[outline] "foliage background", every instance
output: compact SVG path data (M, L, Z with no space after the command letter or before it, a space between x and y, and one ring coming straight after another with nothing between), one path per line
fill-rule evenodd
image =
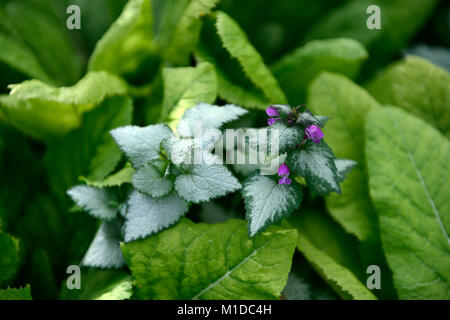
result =
M196 100L219 103L230 102L252 109L250 114L232 126L265 126L266 117L261 110L270 103L307 104L314 112L333 117L325 134L336 155L356 160L361 164L343 185L343 195L324 198L308 195L305 203L289 222L299 230L298 248L283 299L368 298L359 288L365 285L366 265L377 264L382 268L382 289L372 292L380 299L449 299L449 246L436 235L435 219L430 222L423 190L407 189L409 170L395 166L403 156L391 142L404 133L408 142L422 162L425 183L443 187L430 193L436 201L447 235L450 227L448 197L449 130L450 6L448 2L435 0L405 0L375 1L337 0L330 1L252 0L242 1L154 0L150 3L135 1L135 12L113 26L127 2L123 0L70 1L48 0L5 0L0 5L0 288L30 286L33 299L78 298L97 298L123 280L124 271L85 270L88 289L81 294L66 291L66 266L79 263L98 228L98 220L75 210L65 191L78 182L80 175L98 181L125 164L107 131L129 123L144 125L175 119ZM245 208L239 192L203 205L192 205L187 217L196 222L220 222L233 217L244 218ZM205 13L220 9L237 22L263 60L244 42L229 42L226 52L214 25L214 17ZM382 30L369 30L365 27L366 9L371 3L381 6ZM81 30L67 30L65 9L71 3L81 7ZM42 83L26 82L12 95L8 85L38 78ZM384 105L394 105L407 112L393 110L392 117L381 111ZM45 86L72 86L83 78L82 83L63 92ZM402 130L396 132L389 123L391 117L402 123ZM267 70L272 72L282 91L272 85ZM423 234L420 238L408 233L409 226ZM182 95L191 89L199 96ZM406 53L420 56L405 59ZM105 297L124 298L119 294ZM262 63L270 67L261 71ZM385 149L376 150L382 142ZM367 114L374 109L367 123Z

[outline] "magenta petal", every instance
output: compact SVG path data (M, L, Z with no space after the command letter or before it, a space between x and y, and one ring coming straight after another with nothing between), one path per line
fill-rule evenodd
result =
M289 167L284 163L280 165L278 171L278 175L281 176L288 176L290 173Z
M274 117L278 117L279 115L279 113L277 109L273 107L268 107L266 110L266 114L269 116Z
M306 127L305 131L307 138L312 140L316 143L319 143L320 141L324 136L323 132L321 131L320 127L313 125Z
M273 125L276 121L280 120L280 118L269 118L268 120L268 124L269 126Z
M278 182L280 185L283 184L290 185L292 182L292 180L287 177L284 177L280 179L279 178Z

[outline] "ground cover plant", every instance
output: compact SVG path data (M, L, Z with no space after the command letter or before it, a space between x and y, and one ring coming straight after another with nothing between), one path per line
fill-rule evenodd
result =
M334 299L450 299L450 143L450 73L449 29L450 5L440 0L313 1L223 0L58 0L11 0L0 3L0 299L285 299L289 300ZM381 29L368 28L368 6L380 7ZM71 4L80 9L80 28L68 27L77 22L76 11L67 10Z

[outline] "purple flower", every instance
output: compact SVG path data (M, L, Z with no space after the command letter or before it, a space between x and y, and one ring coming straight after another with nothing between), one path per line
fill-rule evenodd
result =
M271 117L278 117L279 115L279 113L277 109L273 107L268 107L266 110L266 114Z
M292 180L287 177L284 177L280 179L279 178L278 182L280 185L283 184L290 185L292 182Z
M320 141L324 136L323 132L321 130L318 126L312 125L307 127L306 127L305 131L307 138L312 140L316 143L319 143Z
M280 165L278 171L278 175L281 176L287 176L285 177L289 176L290 172L289 167L284 163Z
M269 118L268 120L268 124L269 126L273 125L276 121L280 120L280 118Z

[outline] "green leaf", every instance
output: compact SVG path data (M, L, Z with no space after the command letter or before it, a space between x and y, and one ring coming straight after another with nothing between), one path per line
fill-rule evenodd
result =
M341 37L352 38L362 43L368 50L372 60L382 62L388 61L390 57L401 49L405 47L414 36L422 27L434 10L439 2L439 0L417 0L413 1L407 0L388 1L384 0L362 0L348 2L338 7L328 14L325 19L318 19L316 23L307 34L306 41L317 39ZM367 12L367 8L372 5L376 5L380 7L380 11L381 29L370 29L366 27L366 22L370 15ZM367 67L375 68L380 63L373 63Z
M450 73L440 68L421 58L412 56L408 56L407 58L390 66L377 76L367 87L370 93L379 101L384 104L391 104L402 108L423 119L433 125L450 139Z
M131 184L133 175L136 171L132 168L130 163L127 163L124 168L115 173L110 175L102 180L98 180L96 181L88 179L89 178L81 177L80 179L84 182L89 186L100 188L119 186L127 183Z
M444 47L436 46L431 46L423 44L419 44L405 51L406 53L412 55L421 57L429 61L435 65L444 69L450 72L450 49Z
M448 235L450 231L450 205L448 199L450 188L448 181L450 158L450 142L436 130L423 121L408 113L396 108L387 107L371 111L368 117L366 127L366 148L369 172L370 191L379 217L381 238L388 263L393 272L394 283L400 299L449 299L450 267L450 244Z
M157 233L175 223L187 212L188 208L187 203L176 195L175 191L167 196L160 198L152 198L138 192L134 191L130 196L127 203L127 207L126 220L124 228L124 233L125 241L127 242L148 236L152 234Z
M139 191L149 196L157 198L168 195L173 189L173 185L172 181L162 176L161 172L152 164L148 164L140 168L139 168L133 176L132 181L133 186Z
M71 132L62 138L50 144L44 160L51 187L55 193L60 194L78 182L81 175L85 176L91 180L101 180L114 170L121 158L121 152L109 133L111 129L126 125L131 122L132 109L132 100L126 97L113 97L104 100L98 108L86 114L83 118L81 127Z
M162 120L166 120L171 121L180 119L186 110L201 102L208 103L213 103L217 95L217 88L216 77L213 66L208 63L201 63L195 67L173 68L164 68L162 71L164 86L164 94L162 114Z
M317 117L307 110L307 111L301 113L297 120L297 123L304 127L307 127L313 125L323 128L328 118L327 116L317 116Z
M165 51L165 59L175 65L188 65L191 52L193 52L198 42L202 24L200 19L202 15L208 14L217 4L218 0L192 0L187 6L175 27L172 34L170 43Z
M89 186L81 185L77 185L68 190L67 193L72 199L75 203L90 214L96 218L104 220L111 220L115 218L117 214L119 205L117 195L110 189L103 189Z
M356 167L358 163L355 161L347 159L335 159L335 163L337 171L338 180L339 182L343 182L346 178L348 173L350 173L354 167Z
M268 177L259 175L255 175L245 180L242 195L245 201L246 215L248 222L249 237L253 237L264 230L270 225L280 220L284 217L288 217L292 212L300 207L303 194L301 188L295 184L289 185L280 185L274 180Z
M157 48L153 42L152 27L152 16L151 1L143 0L132 0L127 3L120 16L111 26L101 39L98 41L89 61L88 71L92 71L105 70L118 75L128 77L136 73L136 70L145 69L147 73L159 63L159 59L156 56ZM149 77L146 73L143 77Z
M189 202L198 203L208 201L235 191L243 187L225 166L213 164L212 165L202 164L195 165L190 168L188 173L183 173L176 177L175 184L175 190L180 196L180 197Z
M235 103L247 107L265 108L268 104L275 103L286 103L286 99L277 82L259 54L249 41L246 35L234 20L224 13L219 11L215 15L215 25L208 19L205 20L205 25L203 29L200 42L196 52L196 56L199 61L207 61L215 66L218 82L218 93L220 97L232 103Z
M376 298L361 281L367 276L362 274L362 266L357 253L357 242L338 226L331 218L321 211L303 210L301 213L293 215L290 221L297 229L299 235L297 245L298 250L301 251L314 268L331 286L340 297L346 299L371 300Z
M196 122L202 125L201 126L202 131L205 132L209 129L218 129L224 124L237 119L248 112L248 111L240 107L233 105L217 106L204 103L200 103L191 108L186 110L177 127L177 132L184 137L194 137Z
M164 139L171 137L172 132L168 126L163 124L157 124L144 127L132 126L127 126L118 128L111 131L111 134L119 146L129 159L136 169L145 165L150 161L158 159L160 156L161 144Z
M279 299L281 291L286 284L296 240L296 230L273 227L252 239L248 239L244 221L232 219L222 224L196 224L184 219L175 226L159 234L140 241L129 243L122 247L125 258L129 265L136 285L135 296L140 299Z
M60 300L123 300L130 299L132 294L132 286L131 277L126 272L115 270L103 270L88 268L90 269L82 269L82 284L80 290L69 290L64 282L64 284L59 297Z
M37 139L48 141L61 136L80 125L80 118L83 113L94 108L107 97L126 94L126 85L121 79L103 72L93 72L88 74L73 86L56 88L37 80L28 80L16 85L10 85L11 91L9 96L0 96L0 110L8 123Z
M121 229L123 224L121 220L115 219L116 220L102 222L91 244L83 258L81 265L85 266L103 268L119 268L125 265L125 261L119 243L122 239Z
M325 114L331 117L323 131L326 139L333 149L337 157L351 159L358 163L349 176L341 185L342 195L331 194L326 200L327 207L331 215L350 233L355 234L361 241L376 233L376 216L370 198L368 189L366 163L364 152L365 145L363 124L369 111L380 106L366 91L345 77L329 73L323 73L313 81L309 89L308 100L308 105L315 114Z
M284 153L288 151L297 147L304 138L304 130L303 130L297 126L289 126L279 121L269 127L268 132L268 136L271 138L278 138L278 142L279 154ZM269 147L268 153L273 145L277 141L271 141L268 143ZM278 130L277 134L274 133L274 130Z
M28 284L26 287L20 288L9 288L1 290L0 291L0 301L5 300L32 300L30 287Z
M330 71L342 74L354 79L358 74L362 64L368 57L367 51L360 43L352 39L338 38L340 39L332 39L312 41L290 53L275 63L271 68L274 75L278 80L288 99L291 104L296 105L303 103L306 99L306 90L310 82L322 71Z
M308 185L313 191L320 195L327 195L333 191L340 194L341 192L338 180L337 171L334 161L335 158L333 152L325 142L315 143L309 140L305 145L305 149L295 150L288 154L286 162L293 172L305 178Z
M5 233L0 231L0 253L1 251L0 260L0 285L15 275L18 267L19 267L19 241Z

